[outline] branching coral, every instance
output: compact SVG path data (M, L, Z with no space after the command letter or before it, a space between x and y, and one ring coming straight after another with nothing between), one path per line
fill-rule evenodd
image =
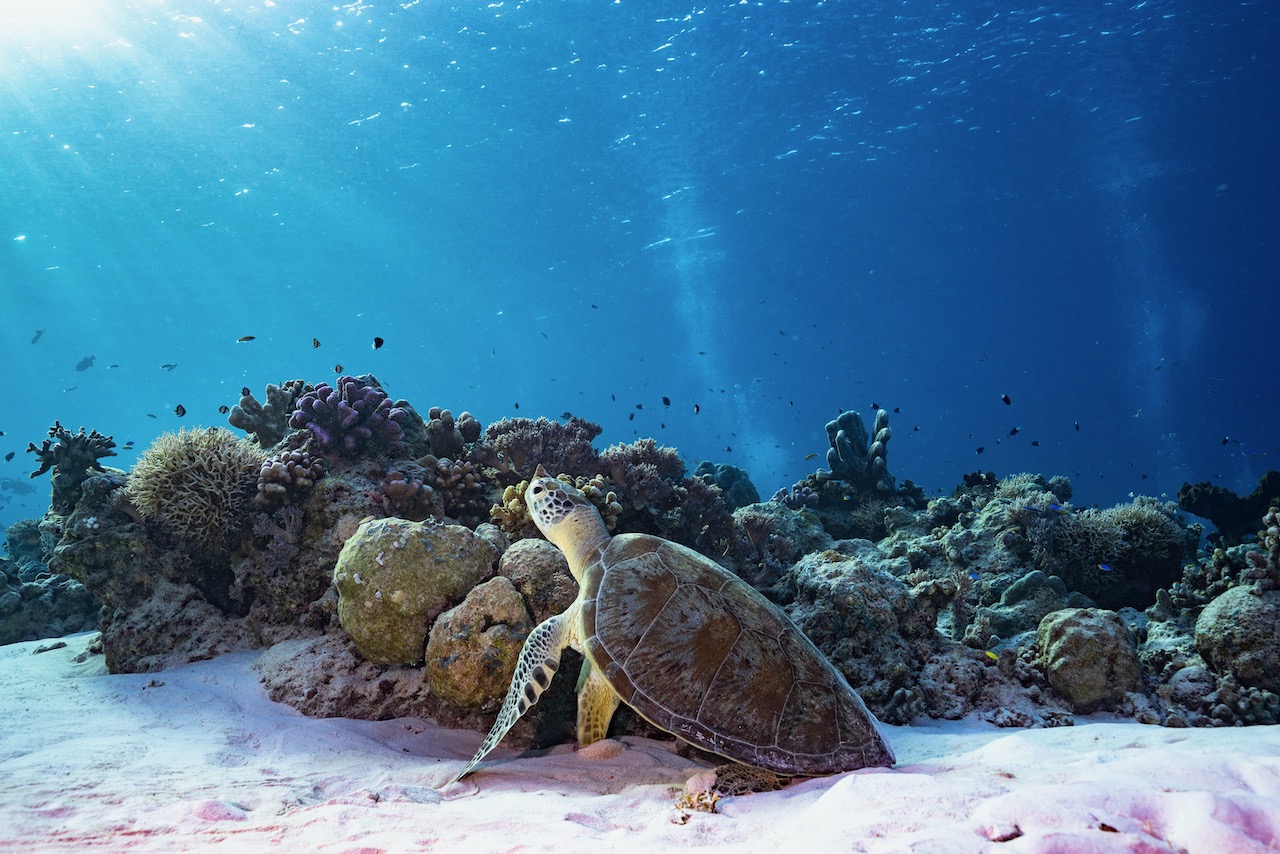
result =
M435 493L431 486L427 485L420 476L421 472L412 472L411 467L405 466L405 470L395 469L388 471L378 489L386 496L389 506L399 518L422 521L430 514L431 504Z
M863 492L893 493L895 480L888 474L886 445L893 433L888 425L888 412L882 409L877 411L870 442L860 416L854 411L843 411L837 419L827 423L826 429L831 447L827 453L828 466L835 477L848 482Z
M126 494L143 518L159 523L183 540L202 548L219 548L226 544L227 535L240 528L244 511L249 507L263 462L263 454L251 443L220 427L162 434L139 458L126 484Z
M592 476L600 472L600 460L591 443L602 431L601 426L572 415L564 424L547 419L507 418L491 424L485 429L485 441L511 470L504 475L509 482L532 478L536 466L540 464L549 471L565 472L575 476Z
M431 454L437 457L457 458L462 455L465 444L477 442L481 434L481 425L470 412L465 411L455 420L450 410L437 407L433 407L429 410L426 431Z
M504 490L501 503L492 506L490 512L491 520L514 540L539 537L540 534L529 513L523 497L530 481L524 480L517 484L508 486ZM603 476L597 475L591 478L575 477L562 472L557 479L574 486L596 506L610 533L617 531L618 518L623 509L614 492L609 489Z
M399 449L403 443L403 431L399 421L405 417L404 410L393 405L374 377L365 375L360 377L341 376L336 389L323 382L301 397L289 421L290 427L307 429L311 435L312 447L322 453L334 453L351 459L373 452Z
M485 496L486 485L482 473L476 465L469 461L459 461L427 455L418 461L424 468L423 480L440 500L444 512L447 516L472 527L488 518L489 504Z
M116 455L112 436L104 436L95 430L86 435L84 426L74 435L56 421L39 447L30 442L26 452L36 454L40 461L40 467L29 476L34 478L52 469L52 507L59 514L69 513L79 498L80 487L92 471L106 471L97 460Z
M265 508L272 508L288 503L295 503L305 498L316 482L325 472L323 458L299 449L284 452L262 464L259 475L254 503Z
M242 391L240 401L232 407L227 419L229 424L250 434L252 439L262 448L269 448L281 441L289 429L289 422L297 401L302 395L313 390L312 386L300 379L286 381L283 385L269 384L265 387L266 404L259 402L246 386Z
M662 513L670 509L676 498L675 488L684 476L684 463L676 449L657 445L654 439L645 437L630 444L618 444L611 446L600 454L600 460L617 488L625 506L638 510L649 509L653 512Z

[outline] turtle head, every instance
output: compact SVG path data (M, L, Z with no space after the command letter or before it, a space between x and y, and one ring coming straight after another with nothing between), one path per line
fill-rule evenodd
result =
M609 541L610 535L597 509L583 493L571 485L552 477L539 465L525 493L525 502L532 518L543 535L563 552L575 577L580 583L582 570L595 559L595 553Z

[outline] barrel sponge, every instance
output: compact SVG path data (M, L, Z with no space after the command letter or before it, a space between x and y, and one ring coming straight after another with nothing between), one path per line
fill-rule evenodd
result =
M143 518L160 523L180 538L201 547L216 548L223 546L228 532L238 530L245 511L251 503L265 455L251 442L220 427L164 433L140 456L128 479L125 492Z

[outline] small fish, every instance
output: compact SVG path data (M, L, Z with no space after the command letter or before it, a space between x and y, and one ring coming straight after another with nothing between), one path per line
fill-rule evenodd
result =
M41 338L45 331L44 329L37 329L35 334L30 343L33 345L37 343Z
M76 390L79 386L74 385L73 386L65 388L64 389L64 393Z
M519 403L517 402L514 403L514 408L518 410L520 407Z
M976 450L976 454L980 455L984 453L986 447L982 446L978 446Z
M146 413L146 417L153 419L157 419L158 417L157 415L150 413Z
M12 461L16 453L11 451L5 457L6 462Z
M617 402L616 401L616 395L612 393L611 392L610 398L611 396L611 401Z
M733 450L731 446L726 446L725 451L731 453L732 453Z
M83 371L93 366L95 358L92 354L82 359L76 364L75 369L77 371Z
M598 305L593 303L591 306L592 309L598 309Z
M807 461L813 459L819 455L816 453L810 453L803 457L801 461Z
M899 407L894 407L893 412L893 413L898 414L902 413L901 412L901 408Z
M871 408L877 410L880 408L878 403L874 402L871 403Z
M312 342L313 349L321 347L321 343L318 338L313 337Z
M634 411L633 412L629 414L629 421L634 421L635 415Z
M698 351L697 355L698 354L700 356L705 356L707 352L703 351Z
M538 333L545 339L549 339L548 335L545 332L541 331Z
M335 373L339 374L343 373L343 366L340 364L335 364L334 369Z
M224 404L219 406L218 410L220 414L227 414L229 411L229 407Z
M785 331L781 330L779 330L779 335L785 337L786 335Z
M256 336L251 335L242 336L237 339L237 343L244 343L249 342L255 340Z
M1002 402L1006 405L1011 405L1012 403L1010 396L1004 393L1001 397Z
M1221 441L1221 444L1225 446L1229 444L1231 442L1230 441L1229 437L1223 437Z
M984 652L988 657L994 660L998 661L999 657L997 653L993 651L988 650Z
M186 413L186 409L182 404L178 404L175 408L175 414L179 417L183 417Z
M665 429L665 424L664 422L660 422L660 429Z
M123 446L124 449L132 449L135 444L133 440L127 440Z
M638 410L643 410L644 408L643 404L636 404L635 408Z
M1041 442L1037 440L1033 440L1030 444L1034 447L1039 447Z
M664 406L670 406L671 404L670 398L664 395L661 399Z
M972 580L979 580L980 576L976 571L972 571L968 573L968 577Z
M1099 569L1105 572L1111 572L1112 570L1110 566L1104 563L1099 563L1098 566Z
M694 414L696 415L700 413L700 405L696 403L694 405Z
M172 371L178 366L177 363L166 363L168 364L163 364L159 367L168 371Z
M382 347L385 342L383 338L379 337L373 337L372 348L376 350Z
M251 392L249 387L242 387L241 393L242 397L251 397Z
M566 420L570 419L573 417L571 412L567 411L562 413L562 418Z
M1074 428L1076 432L1079 432L1081 428L1079 422L1075 422L1074 424Z
M121 366L118 364L111 364L107 365L108 370L109 369L113 369L118 368Z
M1020 428L1016 426L1011 428L1008 435L1012 437L1017 435L1020 429Z

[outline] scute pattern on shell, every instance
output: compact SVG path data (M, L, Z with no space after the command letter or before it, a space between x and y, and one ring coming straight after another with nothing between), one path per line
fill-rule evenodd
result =
M657 726L696 745L739 762L785 774L814 775L893 764L893 756L862 701L830 663L788 619L752 587L699 553L651 535L627 534L614 537L597 561L586 568L583 579L582 635L587 652L624 701Z

